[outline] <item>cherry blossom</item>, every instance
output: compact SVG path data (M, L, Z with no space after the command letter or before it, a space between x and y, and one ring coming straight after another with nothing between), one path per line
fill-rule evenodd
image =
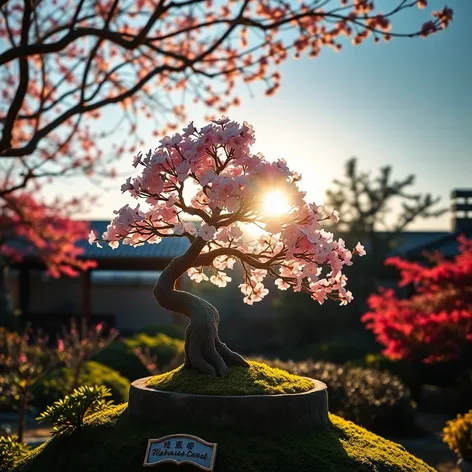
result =
M115 212L115 216L101 239L116 247L120 243L136 246L148 243L157 243L168 237L186 237L192 245L198 244L199 254L187 273L196 282L208 281L223 288L233 279L226 274L238 263L243 269L243 283L239 285L246 304L252 304L262 300L268 293L267 282L273 280L278 289L307 293L316 301L323 304L329 298L337 300L343 305L354 299L347 287L347 277L342 273L343 267L352 265L353 255L366 255L360 242L351 252L342 239L335 240L333 234L322 227L325 221L337 222L340 216L336 210L327 211L324 207L305 200L305 193L299 189L300 174L292 171L285 160L269 161L261 153L253 153L251 148L255 142L255 131L249 123L240 124L223 116L198 130L192 122L180 133L164 137L137 162L141 172L131 184L128 178L123 191L146 202L133 208L127 204ZM264 195L275 190L283 191L290 202L289 210L278 218L274 226L274 217L264 212ZM252 224L260 229L260 235L255 237L245 230ZM193 196L186 196L185 190L191 185ZM88 242L98 243L96 236L92 234Z
M362 256L366 255L366 252L363 245L359 242L358 242L355 248L356 253L360 256L362 257Z
M350 42L356 46L368 40L377 42L397 37L425 37L448 28L453 15L451 8L427 11L427 0L416 0L424 18L412 30L398 33L393 26L396 17L408 11L416 3L398 0L383 12L383 2L359 0L340 6L337 0L309 4L266 0L255 1L235 0L222 7L221 2L189 0L173 2L101 0L23 2L19 0L0 1L0 81L3 85L0 104L0 212L15 220L23 220L22 231L28 233L44 261L54 275L68 271L66 261L72 253L79 254L69 243L87 236L87 228L79 235L70 222L70 237L64 236L64 249L43 240L42 219L39 211L37 220L30 220L33 199L49 216L69 204L65 201L48 205L37 197L41 189L64 176L116 176L113 159L128 152L134 156L133 167L153 166L157 172L126 180L121 189L137 199L143 190L153 193L165 192L165 187L195 175L206 189L191 201L192 209L218 208L230 212L238 212L241 201L239 189L247 187L243 174L212 186L211 180L224 177L198 160L204 149L217 145L231 146L234 160L246 154L253 134L250 128L243 132L226 118L213 121L202 142L187 141L199 133L192 122L179 134L162 138L160 152L143 154L135 151L144 145L142 121L154 121L155 137L176 130L178 124L186 122L188 102L206 106L212 118L240 104L240 87L258 81L263 84L267 97L277 92L282 82L281 66L284 61L306 55L314 59L325 49L339 50ZM171 182L163 182L158 176L168 152L175 154L175 146L179 146L181 156L171 156L175 163ZM25 256L15 245L4 243L1 250L8 258ZM266 167L268 182L279 171L287 171L280 160L276 165ZM275 233L281 230L279 222L266 221L266 228ZM121 233L111 229L110 243L114 248ZM73 255L71 273L84 265ZM8 238L25 237L8 227ZM158 243L159 237L150 234L147 242ZM173 233L170 227L159 230L164 236ZM176 218L169 214L168 225L179 223ZM157 200L168 208L175 208L173 203ZM106 152L107 141L112 135L111 150ZM155 204L154 196L149 196L146 203ZM291 180L296 181L299 175L292 173Z

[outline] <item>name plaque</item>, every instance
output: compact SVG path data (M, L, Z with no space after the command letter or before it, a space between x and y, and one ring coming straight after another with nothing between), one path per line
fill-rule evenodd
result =
M166 463L173 463L177 465L184 464L191 464L205 471L213 471L216 454L217 444L205 441L198 437L186 434L175 434L156 439L149 439L147 446L144 462L145 467L157 466Z

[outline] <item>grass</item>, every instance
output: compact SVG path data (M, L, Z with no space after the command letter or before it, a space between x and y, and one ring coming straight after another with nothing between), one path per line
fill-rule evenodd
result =
M216 429L209 424L136 422L127 415L127 405L123 404L105 412L98 413L90 417L82 430L71 434L63 434L53 438L33 451L14 468L13 472L47 472L56 471L79 472L102 472L107 469L116 472L142 472L147 439L161 437L168 434L185 433L196 435L205 440L218 443L215 472L424 472L435 472L432 468L405 451L403 447L380 437L334 415L330 416L331 424L308 433L302 434L291 433L281 430L258 434L234 428ZM159 465L159 472L175 471L177 466L170 464ZM179 472L192 472L197 470L191 466L183 465L178 467Z
M270 367L262 363L249 361L250 368L232 367L228 377L212 377L181 367L169 372L155 376L148 380L146 386L160 390L205 395L218 395L225 396L289 394L305 392L313 389L313 382L306 378L291 374L283 370Z

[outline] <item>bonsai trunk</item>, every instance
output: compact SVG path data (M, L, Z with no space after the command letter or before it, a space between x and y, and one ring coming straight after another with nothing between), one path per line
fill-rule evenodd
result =
M235 365L248 367L248 363L238 354L230 350L218 337L219 314L216 308L204 299L184 291L175 290L175 283L195 262L206 243L202 238L197 237L185 254L172 260L162 273L153 290L154 295L158 303L165 308L182 314L189 318L190 322L186 329L185 336L185 360L184 367L192 368L209 375L226 376L229 372L228 366Z

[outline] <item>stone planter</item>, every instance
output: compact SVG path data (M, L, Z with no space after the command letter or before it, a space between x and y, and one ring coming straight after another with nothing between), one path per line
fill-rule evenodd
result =
M149 377L136 380L132 383L130 388L128 408L130 416L135 419L160 421L180 421L203 423L210 423L216 426L227 427L240 427L263 431L278 429L295 429L299 431L306 431L328 423L328 399L327 386L319 381L310 379L313 383L313 389L304 393L272 395L224 396L208 395L197 395L163 391L145 387Z
M472 472L472 463L470 462L465 461L463 458L459 458L457 465L461 472Z

